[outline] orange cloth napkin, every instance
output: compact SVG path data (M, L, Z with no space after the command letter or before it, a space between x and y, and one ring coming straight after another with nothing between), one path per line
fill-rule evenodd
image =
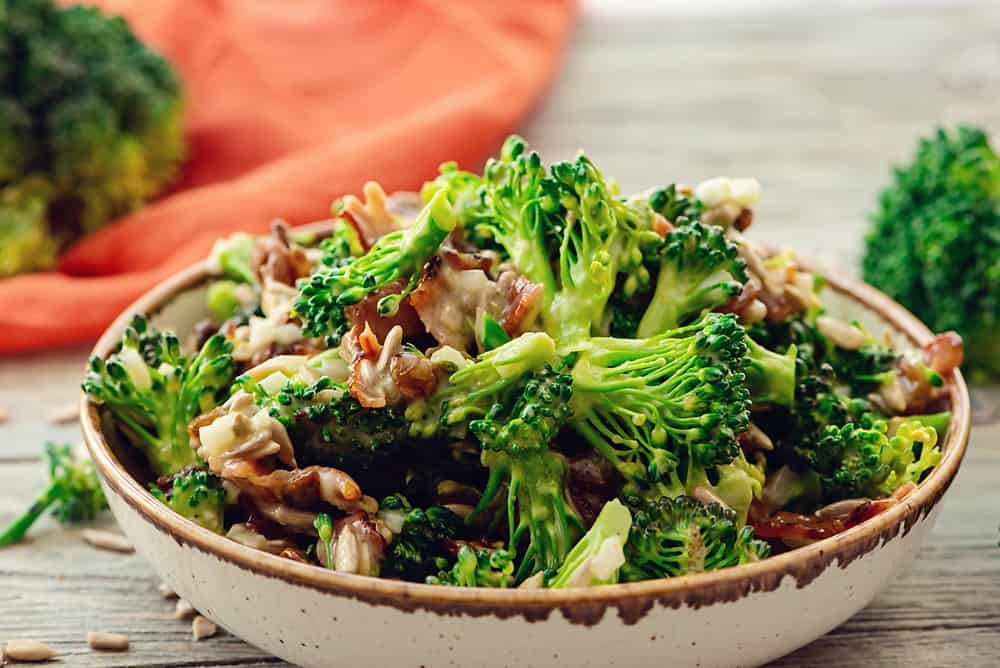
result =
M0 280L0 354L92 340L138 296L168 276L206 256L215 238L240 230L264 233L277 216L295 225L327 217L332 199L345 193L358 193L365 180L379 180L387 191L413 189L435 174L439 162L452 159L475 168L537 101L553 75L570 32L574 11L572 0L297 0L293 2L247 2L243 0L102 0L104 9L124 15L140 36L172 60L186 86L190 156L178 186L162 199L77 243L65 253L58 271Z

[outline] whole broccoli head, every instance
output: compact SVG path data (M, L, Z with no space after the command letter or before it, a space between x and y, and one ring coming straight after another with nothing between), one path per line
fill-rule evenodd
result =
M508 398L507 403L496 403L486 416L470 423L469 429L479 440L483 449L483 462L491 473L478 505L467 521L472 521L491 504L506 483L506 510L509 529L508 549L520 555L515 579L519 581L540 572L550 575L559 568L582 530L582 522L572 504L566 487L568 466L564 457L548 447L570 416L569 400L572 392L572 377L547 367L532 374L521 386L521 392Z
M706 505L692 498L683 496L674 499L663 497L649 502L633 499L634 508L632 529L625 547L626 562L621 571L621 578L627 582L672 577L715 570L759 560L769 556L770 548L767 543L756 540L751 526L738 526L735 513L717 504Z
M427 584L489 588L505 588L513 586L514 554L504 549L476 549L464 543L459 549L455 564L448 570L442 570L435 576L428 577Z
M105 406L129 440L143 452L153 471L157 476L172 475L197 462L197 456L191 447L187 428L192 419L219 404L228 394L233 376L232 345L220 335L213 335L194 357L182 355L179 339L172 333L151 328L144 317L136 315L125 331L120 349L104 360L96 356L91 359L82 387L92 400Z
M368 409L361 406L344 385L335 383L325 376L310 384L298 376L289 379L275 392L268 392L264 387L247 376L237 378L236 383L254 396L255 401L286 427L292 440L296 445L296 456L302 465L315 464L353 470L369 468L384 457L396 452L406 436L409 428L402 411L392 406Z
M181 85L167 62L138 41L122 18L103 16L97 9L80 6L60 7L51 0L22 0L0 3L0 199L0 276L52 266L58 250L81 234L91 232L113 218L138 208L172 181L184 152Z
M878 209L874 214L862 266L865 279L910 309L934 331L957 330L965 340L966 367L984 376L1000 374L1000 340L995 333L1000 321L1000 160L989 144L987 136L980 128L961 127L954 131L941 130L921 141L910 163L895 169L893 183L881 193Z
M69 444L45 443L45 452L49 481L47 486L27 510L0 533L0 547L19 542L37 519L49 509L60 522L65 524L92 519L99 512L107 507L107 502L99 483L98 477L92 461L87 457L77 458Z
M209 530L219 534L224 533L224 510L226 494L221 479L208 471L192 467L173 476L170 486L165 490L152 486L151 491L160 501L182 516Z
M452 560L448 552L447 542L457 538L464 526L461 518L449 509L437 505L424 509L410 507L408 502L401 494L385 498L380 505L380 512L387 510L405 512L405 517L399 531L394 531L392 540L386 549L380 570L381 576L424 583L428 577L448 568Z
M409 281L401 293L384 296L378 303L378 311L382 316L395 315L401 301L416 287L425 264L438 250L441 244L457 224L458 220L447 199L446 193L442 191L434 195L420 213L412 226L382 236L362 257L341 257L344 248L339 246L329 248L325 259L311 276L300 285L294 311L303 319L303 333L313 336L324 336L329 346L336 346L349 327L343 309L360 301L370 294L400 279Z

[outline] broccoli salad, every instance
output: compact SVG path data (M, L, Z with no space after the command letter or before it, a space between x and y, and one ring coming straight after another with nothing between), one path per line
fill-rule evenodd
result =
M187 332L160 331L136 315L115 354L91 361L83 388L102 408L110 428L144 455L155 496L173 511L244 545L333 571L460 587L565 588L674 577L751 562L841 532L900 502L937 465L948 420L948 382L962 358L962 341L950 332L907 354L824 309L823 277L802 269L791 251L769 252L746 237L761 190L755 179L712 179L693 188L677 184L625 198L585 155L547 166L519 137L511 137L479 175L446 163L407 212L374 183L336 202L330 223L299 234L277 222L270 237L235 236L218 242L209 261L213 276L206 293L208 318Z

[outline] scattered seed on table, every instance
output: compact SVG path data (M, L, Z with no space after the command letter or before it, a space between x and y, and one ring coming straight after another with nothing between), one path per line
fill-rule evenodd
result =
M133 553L135 550L131 542L123 535L106 531L91 529L85 529L80 533L84 541L95 548L127 554Z
M119 651L125 651L129 649L129 639L127 635L104 632L94 632L92 631L87 633L87 641L90 648L94 650Z
M16 661L33 662L37 662L46 661L57 656L58 652L48 645L39 642L27 640L8 640L5 646L3 655L5 659L11 659Z
M197 615L192 622L192 636L194 641L197 641L214 636L217 632L218 628L216 624L201 615Z
M159 584L158 589L159 594L165 599L174 599L178 597L177 593L166 583L164 582Z
M177 619L186 619L196 615L197 611L190 603L183 599L178 599L175 608L174 617Z
M48 413L48 421L53 424L66 424L75 421L79 413L79 409L75 403L66 403L54 407Z

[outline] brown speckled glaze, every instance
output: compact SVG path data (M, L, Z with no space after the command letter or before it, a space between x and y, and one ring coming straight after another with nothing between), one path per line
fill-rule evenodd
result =
M84 395L81 399L81 421L88 449L111 491L132 507L141 517L178 542L265 577L276 578L328 594L406 611L424 610L440 615L492 616L501 619L518 616L530 621L542 621L557 611L573 624L594 625L607 614L617 614L625 624L635 624L655 606L698 608L736 600L755 592L774 591L787 576L802 589L835 563L840 569L910 529L933 509L949 487L964 456L970 430L970 406L966 384L958 372L950 386L952 419L941 463L914 493L887 511L836 536L752 564L680 578L568 590L486 590L440 587L338 573L253 550L205 530L166 509L130 474L102 432L97 408ZM910 313L873 287L827 274L829 287L850 297L880 317L917 346L931 338L931 332ZM113 351L133 313L156 314L177 295L206 281L207 273L200 264L173 277L139 299L105 332L93 352L103 357Z

